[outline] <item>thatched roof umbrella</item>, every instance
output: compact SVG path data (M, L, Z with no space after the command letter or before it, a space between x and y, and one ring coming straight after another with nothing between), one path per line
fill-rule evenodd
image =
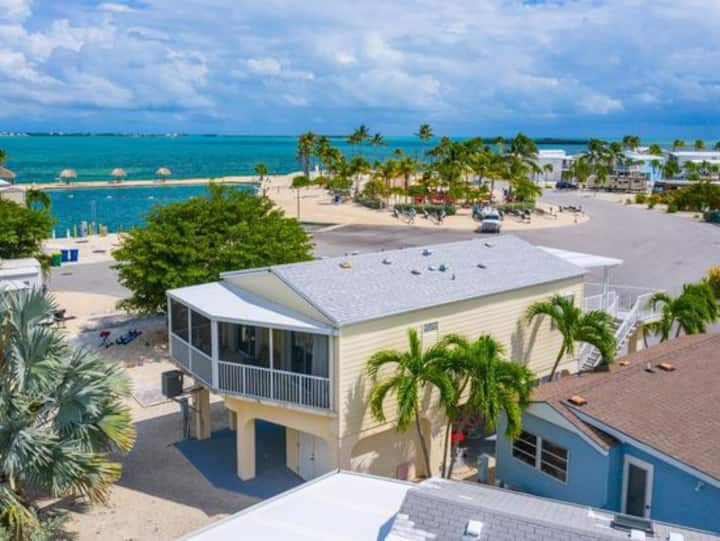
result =
M6 181L2 180L0 180L0 190L10 187L12 184Z
M163 180L172 175L172 171L169 168L165 167L161 167L156 170L155 174L163 178Z
M67 181L68 182L72 179L73 179L77 178L77 174L75 170L71 169L65 169L59 174L59 178Z
M112 169L111 176L115 177L116 180L120 181L121 178L127 176L127 172L123 169L119 168Z
M8 181L12 181L16 178L16 174L12 171L3 167L0 167L0 179L6 180Z

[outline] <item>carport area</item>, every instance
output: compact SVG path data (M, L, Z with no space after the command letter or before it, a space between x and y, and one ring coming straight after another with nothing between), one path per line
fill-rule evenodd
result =
M304 482L302 478L287 467L286 443L286 427L261 420L255 420L255 454L256 474L254 478L246 481L241 480L237 474L237 440L235 431L227 428L213 432L210 438L201 440L192 439L179 442L175 445L185 457L214 487L247 495L252 497L265 499L295 487Z

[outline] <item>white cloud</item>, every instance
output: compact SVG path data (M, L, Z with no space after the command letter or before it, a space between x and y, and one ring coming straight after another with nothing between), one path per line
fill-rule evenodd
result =
M32 0L0 0L0 20L13 21L22 21L31 15L31 8Z
M579 101L582 108L589 113L594 114L605 115L622 110L623 109L623 105L621 101L604 95L596 94L592 94L585 96Z
M273 58L250 58L246 63L249 70L253 73L261 75L278 75L282 72L282 67L279 61Z
M125 4L116 3L110 2L106 2L98 5L98 10L114 13L129 13L135 11L133 8Z

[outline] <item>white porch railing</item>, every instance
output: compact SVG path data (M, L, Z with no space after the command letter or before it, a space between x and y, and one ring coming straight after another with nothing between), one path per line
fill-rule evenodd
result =
M330 379L322 377L266 368L243 364L218 361L218 391L223 392L237 394L258 398L263 398L320 409L330 409Z

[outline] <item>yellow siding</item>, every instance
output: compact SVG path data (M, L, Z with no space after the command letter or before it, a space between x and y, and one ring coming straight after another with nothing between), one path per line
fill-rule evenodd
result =
M554 294L574 294L576 303L583 303L583 279L577 278L472 300L455 303L343 327L339 339L338 364L339 420L341 437L360 433L364 436L388 429L394 413L393 407L386 408L388 423L380 425L369 415L367 404L369 383L365 375L367 361L372 354L383 349L405 350L407 346L407 328L414 327L420 330L424 324L438 322L438 337L456 332L472 340L483 334L490 334L504 344L510 358L526 365L540 377L549 374L561 345L561 338L558 332L552 331L548 317L528 325L524 316L528 307L536 301L548 298ZM433 408L425 414L434 423L442 414ZM572 370L575 364L571 362L562 366Z
M282 281L274 275L268 272L263 273L234 275L225 277L224 280L230 283L268 300L278 305L283 306L323 323L329 323L326 317L296 293Z

